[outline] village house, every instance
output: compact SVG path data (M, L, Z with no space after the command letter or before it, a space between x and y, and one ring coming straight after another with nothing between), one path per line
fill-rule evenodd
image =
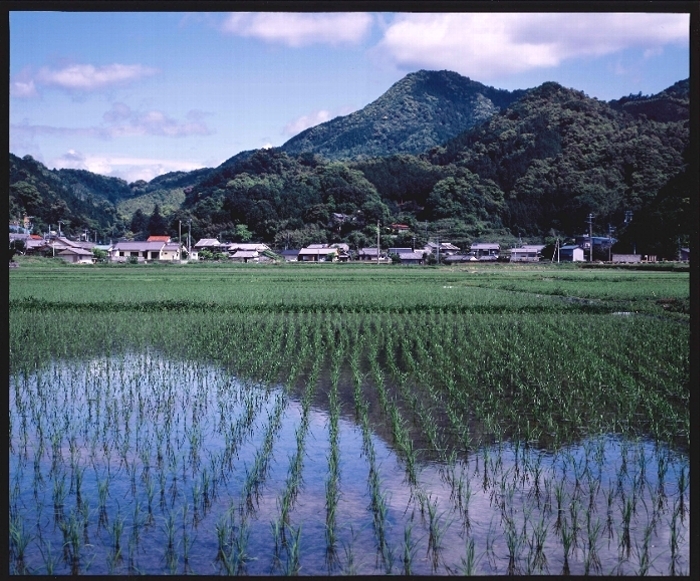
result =
M271 248L267 245L263 243L246 243L232 242L224 245L228 250L229 253L232 254L238 251L242 251L255 252L262 253L266 251L270 252Z
M510 249L510 262L538 262L541 257L541 252L545 245L523 245L522 247Z
M566 245L560 247L559 252L559 259L562 261L584 261L584 249L577 245Z
M437 243L433 242L428 242L424 247L424 251L431 254L438 255L445 257L453 255L459 253L460 248L448 242L443 242L438 245Z
M57 252L56 256L71 264L93 264L95 261L95 256L91 251L78 247L69 247Z
M485 261L494 261L498 260L500 253L500 245L496 243L473 243L470 248L470 253L478 259L476 260Z
M159 260L168 261L180 261L182 256L181 252L182 249L180 244L176 243L169 242L164 245L160 252Z
M388 249L389 256L394 255L398 256L401 264L407 264L416 265L424 263L424 252L422 251L415 252L412 248L398 247L393 247Z
M245 263L252 262L258 262L260 259L260 252L253 250L238 250L228 256L233 262L241 262Z
M126 262L135 259L139 262L144 262L150 260L158 260L160 256L160 252L164 245L162 242L127 242L123 241L117 243L112 246L109 252L109 258L111 262Z
M399 258L401 264L412 265L417 265L424 264L424 252L405 252L398 254Z
M478 260L473 254L469 253L470 254L454 254L446 257L443 261L447 264L453 264L474 261L474 262Z
M299 260L298 256L300 251L299 249L284 249L279 254L284 258L285 262L295 262Z
M207 250L211 252L217 252L221 251L221 243L216 239L208 239L204 238L199 240L191 249L190 256L189 258L193 260L199 260L199 253L204 250Z
M139 262L160 261L169 261L167 262L179 261L181 256L181 249L180 245L176 243L152 242L145 242L121 241L113 245L109 251L109 257L111 262L126 262L135 259Z
M390 262L390 259L387 257L379 250L375 247L366 247L359 250L357 254L357 259L360 261L377 262L377 258L379 254L379 262L385 263Z
M336 248L332 248L327 244L310 244L310 245L300 250L298 254L298 261L309 262L333 262L338 260L339 250Z
M45 238L32 237L25 242L25 253L32 255L57 256L62 250L81 248L79 244L64 237L52 236Z

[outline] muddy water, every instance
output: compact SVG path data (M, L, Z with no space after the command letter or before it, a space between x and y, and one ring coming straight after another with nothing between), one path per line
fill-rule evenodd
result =
M378 429L370 437L385 510L380 518L372 509L370 458L346 396L339 422L339 498L336 510L336 543L328 548L326 532L326 486L330 450L328 410L323 407L325 385L319 384L307 421L300 486L276 546L274 533L297 445L304 408L298 398L282 388L247 385L213 367L167 360L148 354L77 362L57 362L34 376L10 378L10 469L11 565L13 572L106 574L225 573L217 530L226 530L223 546L229 556L241 556L237 572L264 575L291 572L297 554L299 574L446 574L470 572L478 574L656 574L689 572L689 457L643 439L629 440L606 434L556 450L542 450L511 441L454 457L451 462L422 462L415 485L409 484L404 463ZM567 531L572 535L568 553L562 543ZM256 468L261 458L266 458L264 471ZM21 538L27 541L20 559ZM253 473L256 485L247 487Z

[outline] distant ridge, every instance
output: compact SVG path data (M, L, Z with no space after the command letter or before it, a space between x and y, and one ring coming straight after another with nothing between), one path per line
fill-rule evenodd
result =
M335 160L363 159L376 156L385 156L400 153L418 154L443 143L462 132L486 120L524 95L527 90L506 91L487 86L451 71L420 71L406 75L376 100L360 110L345 116L338 117L304 131L287 141L280 149L291 155L306 153L319 154L328 159Z

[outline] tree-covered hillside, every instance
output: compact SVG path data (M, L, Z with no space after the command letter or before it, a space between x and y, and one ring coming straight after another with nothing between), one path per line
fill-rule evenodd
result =
M354 249L375 243L377 220L382 224L383 246L416 246L437 235L464 248L477 239L544 241L547 236L571 236L585 232L588 214L594 214L593 234L606 235L612 225L621 244L615 249L674 257L679 244L687 245L691 227L688 209L694 177L690 170L689 93L685 80L654 96L631 95L608 104L552 82L517 93L500 92L450 72L410 74L352 121L370 131L349 147L348 118L340 118L304 133L281 148L240 152L216 168L167 174L148 182L127 182L74 170L50 171L27 155L23 160L11 155L10 220L31 214L40 232L60 219L79 231L83 227L101 232L100 237L146 236L154 208L171 235L177 235L179 224L190 224L193 237L244 241L252 238L283 247L299 247L312 242L348 242ZM380 126L388 128L384 135L397 147L380 149L373 130ZM447 103L466 95L464 103L425 109L425 103ZM365 152L352 160L328 159L351 151ZM419 142L432 144L411 154L401 149ZM384 121L385 103L393 103L396 115ZM466 130L454 131L460 123L474 123ZM394 227L396 223L409 226L409 232Z
M105 241L130 235L130 224L137 209L150 215L157 204L165 216L178 209L184 200L183 189L190 187L210 173L211 169L207 168L190 172L173 172L159 176L149 182L141 181L129 183L122 179L100 175L84 170L68 169L50 170L30 156L18 157L10 153L9 219L11 223L23 221L24 216L30 217L35 233L48 232L49 228L56 230L60 219L62 232L74 237L88 230L90 237Z
M119 236L124 232L123 224L111 199L118 199L120 195L129 195L128 185L122 180L74 170L49 170L45 166L28 155L20 158L10 153L9 219L11 223L22 220L26 216L30 217L35 232L47 232L50 227L57 231L58 221L62 221L62 232L77 234L89 229L91 236L98 231L100 239Z
M489 87L450 71L428 71L422 70L408 75L396 83L378 99L360 110L346 116L338 117L304 131L282 145L280 149L291 155L297 155L304 152L322 154L326 159L345 160L403 153L417 154L442 143L461 132L484 121L522 96L526 92L521 90L512 92Z
M622 223L626 211L638 212L654 203L661 189L673 178L682 172L687 163L683 156L690 143L687 94L685 100L678 99L677 107L685 107L686 117L663 122L632 114L554 83L545 83L482 125L464 133L428 154L427 159L436 165L456 165L495 182L503 193L507 207L503 224L517 234L540 234L552 228L569 233L581 230L589 213L594 213L597 230Z

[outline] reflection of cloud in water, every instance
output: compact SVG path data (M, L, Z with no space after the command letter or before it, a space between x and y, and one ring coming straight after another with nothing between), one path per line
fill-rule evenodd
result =
M70 437L78 443L77 465L84 466L83 497L96 509L98 480L106 478L106 458L101 446L104 438L112 447L110 492L106 508L113 523L118 510L131 530L134 509L146 518L145 461L156 488L152 523L141 527L136 564L146 572L163 572L165 523L172 509L181 541L183 505L189 503L188 525L195 539L189 563L196 573L216 572L217 524L232 506L234 527L238 527L245 480L261 447L282 390L245 386L213 367L184 365L150 355L121 360L93 359L84 364L54 364L15 391L11 377L10 410L12 416L10 466L11 481L18 483L20 514L27 524L44 523L42 536L55 547L64 543L59 529L45 514L52 514L51 441L38 463L44 478L35 501L33 463L38 437L32 422L43 422L44 436L50 440L55 420L60 467L70 484ZM529 546L538 523L548 531L543 546L548 572L557 575L563 568L563 550L557 524L557 494L561 495L563 515L569 523L577 516L579 539L568 560L573 574L583 574L587 557L588 515L602 526L596 545L601 574L618 573L624 499L635 498L636 510L630 521L631 556L620 571L629 575L639 571L645 528L656 518L649 545L650 574L669 573L671 520L682 468L688 485L682 500L689 511L689 459L645 441L632 442L612 437L594 438L555 452L503 443L455 461L453 468L433 461L418 465L418 485L408 486L404 465L388 442L375 433L372 438L381 486L387 504L386 536L394 558L393 573L402 573L404 530L411 526L414 549L413 573L434 574L429 547L429 503L434 504L439 529L444 531L437 573L460 572L468 538L474 539L478 574L502 574L508 571L507 518L512 518L515 530L524 532L516 561L518 570L526 574L533 555ZM355 572L362 574L384 573L385 568L377 558L377 542L370 505L369 464L363 450L362 431L345 415L339 420L339 499L336 513L338 573L347 566L347 551L353 553ZM289 517L294 528L301 526L301 574L327 574L325 529L326 517L325 485L328 477L329 419L325 410L312 406L306 435L301 488ZM272 522L278 519L302 416L301 403L290 397L274 437L268 469L253 513L248 518L249 531L248 553L256 558L247 564L246 573L269 574L273 555ZM203 470L224 472L209 510L198 507L196 527L193 522L195 485L201 487ZM104 530L97 535L97 510L89 523L93 574L105 574L109 544ZM21 424L17 396L28 406L41 401L48 413L30 412L26 459L21 457ZM680 571L689 570L689 514L678 524ZM230 433L239 439L229 467L217 464L224 456ZM41 570L40 546L35 541L27 550L27 562ZM200 435L199 467L191 466L190 436ZM659 461L667 463L663 486L666 497L658 496ZM130 417L130 440L124 440L125 429L115 432L114 423ZM164 438L162 464L155 460L158 438ZM612 539L608 538L608 494L612 495L610 511ZM75 506L75 493L70 493L64 513ZM159 507L161 478L167 505ZM635 488L644 466L643 484ZM250 412L250 430L243 428ZM170 457L164 443L170 441Z

